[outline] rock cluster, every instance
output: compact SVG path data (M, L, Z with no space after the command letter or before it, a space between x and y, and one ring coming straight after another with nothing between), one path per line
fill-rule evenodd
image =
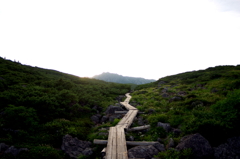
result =
M63 140L61 148L63 151L71 157L75 159L79 158L78 157L78 156L83 155L88 156L92 154L93 152L92 148L89 146L91 146L91 142L87 141L78 140L78 138L74 138L68 134L63 137Z
M99 114L94 115L91 117L91 121L96 124L107 123L105 122L111 121L109 122L115 121L113 120L117 118L118 119L122 118L123 115L121 114L115 114L115 111L124 111L124 109L119 106L116 106L110 105L107 109L104 116L102 116Z
M140 158L151 159L160 152L165 151L164 145L159 143L155 143L157 144L146 146L137 146L132 148L128 150L128 157L131 158Z
M177 150L182 150L190 148L192 150L193 156L194 158L199 159L209 159L213 157L213 150L211 146L207 140L202 136L198 133L197 134L189 135L182 138L180 142L176 147Z
M233 159L239 159L240 157L240 136L238 137L229 138L226 143L222 144L215 148L214 149L214 157L217 159L226 159L224 158Z
M16 148L13 146L6 145L5 143L0 143L0 154L2 152L6 154L10 153L11 154L15 156L17 156L20 152L27 151L29 150L26 148Z

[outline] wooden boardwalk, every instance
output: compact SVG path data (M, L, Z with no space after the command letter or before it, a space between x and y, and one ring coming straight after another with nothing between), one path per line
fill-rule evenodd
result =
M115 127L110 127L108 138L107 146L106 151L106 159L128 159L127 148L126 144L125 133L124 129L128 129L131 125L134 119L138 112L138 109L137 109L129 104L129 102L131 98L131 97L128 92L126 95L127 97L124 102L121 102L122 105L126 107L129 111L127 113L120 121Z

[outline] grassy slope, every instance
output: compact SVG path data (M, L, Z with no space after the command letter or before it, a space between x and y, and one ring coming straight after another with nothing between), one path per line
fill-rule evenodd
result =
M52 70L44 69L22 65L20 63L14 62L0 58L0 139L0 143L3 142L9 145L13 145L17 147L26 147L30 149L29 153L18 156L18 158L46 158L67 158L62 152L57 150L61 145L61 139L66 134L72 135L84 140L88 139L88 134L92 132L93 123L90 120L90 116L97 113L96 111L90 108L97 106L104 111L107 106L116 102L116 96L124 94L130 90L130 85L110 83L98 80L86 78L81 78L71 75ZM11 158L11 156L4 156L7 158ZM3 157L1 153L0 158Z
M151 115L141 115L150 122L149 123L155 127L157 122L168 122L175 128L179 128L183 131L183 135L199 132L206 138L208 139L213 146L219 145L221 143L225 142L226 138L237 135L240 135L238 124L240 120L240 66L218 66L216 67L198 71L188 72L166 77L160 79L156 82L138 86L132 94L132 100L139 103L138 109L141 111L145 111L149 109L153 109L156 111ZM145 136L144 140L155 140L160 136L163 138L167 136L165 132L161 130L154 128L151 132ZM173 137L177 142L181 138L172 134L168 134L168 137ZM176 99L177 96L179 100Z

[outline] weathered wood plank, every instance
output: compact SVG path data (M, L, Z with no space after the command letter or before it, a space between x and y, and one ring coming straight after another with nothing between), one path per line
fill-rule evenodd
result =
M150 125L143 125L145 126L134 127L126 130L129 131L135 131L142 130L150 128Z
M108 139L106 154L106 159L116 159L116 148L113 146L116 146L116 133L115 129L117 128L113 127L110 127Z
M154 141L126 141L126 145L137 146L143 146L152 145L159 142ZM94 144L105 145L108 143L108 140L104 140L94 139Z

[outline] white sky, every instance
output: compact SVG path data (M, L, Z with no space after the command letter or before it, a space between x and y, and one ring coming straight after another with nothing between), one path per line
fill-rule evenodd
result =
M82 77L90 77L105 72L117 73L125 76L142 77L149 79L158 79L165 76L195 70L204 69L218 65L235 65L240 64L240 0L143 0L43 0L0 0L0 56L9 59L18 61L24 64L57 70Z

